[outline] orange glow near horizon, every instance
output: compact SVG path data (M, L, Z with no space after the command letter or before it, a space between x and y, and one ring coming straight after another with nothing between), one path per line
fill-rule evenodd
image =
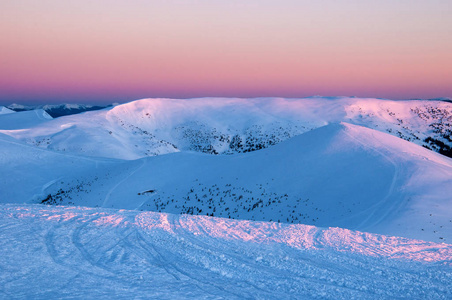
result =
M0 101L33 99L113 101L149 97L241 96L247 97L264 96L302 97L312 95L351 95L400 99L415 98L452 97L452 19L452 5L446 1L415 2L411 1L380 1L376 3L352 1L321 1L314 3L306 1L233 1L123 1L43 1L17 0L0 3Z

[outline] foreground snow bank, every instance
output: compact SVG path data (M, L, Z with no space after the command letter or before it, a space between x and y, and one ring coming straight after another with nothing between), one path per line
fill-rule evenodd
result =
M321 229L313 226L232 220L200 216L174 215L161 213L76 207L53 207L37 205L18 205L2 204L0 208L0 292L4 297L37 298L60 297L100 297L213 298L281 298L393 298L397 297L443 299L452 298L452 245L435 243L352 231L338 228Z

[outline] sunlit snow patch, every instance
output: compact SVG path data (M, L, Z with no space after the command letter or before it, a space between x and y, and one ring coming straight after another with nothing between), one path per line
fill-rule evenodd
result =
M104 297L173 298L284 299L299 298L303 299L318 298L336 299L357 298L364 299L405 297L409 298L446 299L452 296L451 277L452 245L358 232L336 228L318 228L313 226L280 224L268 222L241 221L199 216L181 216L161 213L76 207L54 207L35 205L0 205L0 266L3 270L0 274L1 293L4 297L35 298L55 298L68 297L83 298Z

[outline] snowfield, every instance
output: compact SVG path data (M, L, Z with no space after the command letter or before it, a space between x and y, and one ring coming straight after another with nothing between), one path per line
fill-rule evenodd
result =
M452 103L443 101L395 101L375 99L313 97L305 99L262 98L258 99L205 98L184 100L166 99L145 99L90 112L54 118L42 109L15 112L0 106L0 298L41 299L57 298L264 299L452 299ZM81 107L55 106L57 110L83 109Z
M0 259L0 293L2 298L97 298L222 299L392 299L396 298L419 299L450 299L452 295L452 245L427 242L352 231L338 228L318 228L313 226L232 220L202 216L175 215L162 213L75 207L53 207L38 205L0 205L0 241L2 252Z
M0 130L21 130L30 128L36 126L40 125L41 123L45 123L53 118L42 109L38 109L36 110L20 112L5 112L0 114Z

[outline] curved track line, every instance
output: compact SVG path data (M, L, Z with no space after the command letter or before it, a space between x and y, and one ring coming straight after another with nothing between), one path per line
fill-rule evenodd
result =
M105 197L105 198L101 206L102 207L106 207L106 205L111 195L116 188L127 180L132 176L138 171L145 166L146 162L147 161L143 159L142 158L141 163L136 169L131 172L124 178L114 185L109 191Z
M387 202L394 190L395 184L398 178L399 172L399 167L394 160L384 153L379 150L375 147L366 144L357 138L352 135L348 132L348 127L343 132L348 136L360 144L364 147L369 149L379 154L394 166L394 172L389 189L386 195L379 201L368 208L359 213L360 214L364 213L370 210L372 210L370 214L357 226L353 229L357 230L358 229L363 230L363 228L368 228L376 225L380 223L391 211L395 203L392 203L390 207L375 221L369 224L368 223L375 214L377 212L377 208L381 206Z

